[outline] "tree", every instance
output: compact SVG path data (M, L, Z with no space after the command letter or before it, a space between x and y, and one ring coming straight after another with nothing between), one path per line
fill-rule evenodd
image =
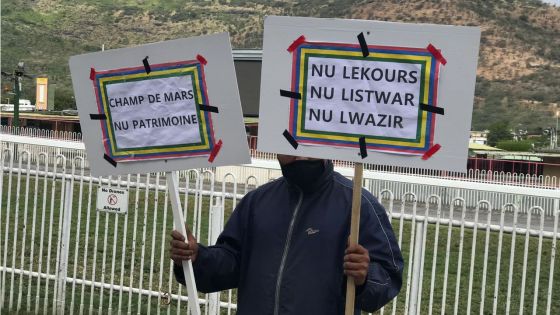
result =
M531 151L533 148L533 141L528 140L516 141L510 140L506 140L508 141L501 141L497 143L497 148L508 151L525 152Z
M493 146L495 146L498 142L506 140L512 140L512 135L507 122L502 121L502 122L495 123L490 127L488 135L488 145Z
M61 87L56 90L54 104L55 104L54 108L55 110L74 109L76 108L73 92L71 89L65 87Z

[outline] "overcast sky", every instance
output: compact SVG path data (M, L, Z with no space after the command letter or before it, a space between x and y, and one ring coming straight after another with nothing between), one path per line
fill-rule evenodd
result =
M544 2L553 4L557 6L560 6L560 0L540 0Z

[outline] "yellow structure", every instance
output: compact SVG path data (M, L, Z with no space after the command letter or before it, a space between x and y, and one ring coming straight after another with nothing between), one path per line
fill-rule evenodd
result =
M36 110L46 111L47 110L48 102L48 78L44 77L40 77L36 79Z

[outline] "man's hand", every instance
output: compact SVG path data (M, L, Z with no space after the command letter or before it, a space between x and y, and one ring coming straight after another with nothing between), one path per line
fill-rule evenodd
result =
M354 278L354 282L356 286L360 286L364 284L367 277L370 260L368 251L365 248L358 244L353 245L349 245L346 249L344 259L344 272L347 276L351 276Z
M185 237L178 231L174 229L171 233L170 248L170 256L176 265L181 265L183 260L189 260L189 259L193 262L196 260L198 252L198 246L196 238L192 234L186 226L188 237L188 245L185 241Z

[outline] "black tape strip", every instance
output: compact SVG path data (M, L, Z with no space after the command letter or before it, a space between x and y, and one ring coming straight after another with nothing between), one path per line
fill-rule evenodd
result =
M90 114L90 119L93 120L106 120L107 118L105 114Z
M301 99L301 94L297 92L288 91L284 90L280 90L280 95L284 97L287 97L297 99Z
M365 136L361 136L359 139L360 149L360 154L362 158L363 159L367 157L368 156L366 143Z
M440 107L438 107L422 103L420 105L420 109L426 111L431 112L437 114L444 115L444 108Z
M361 32L357 37L362 51L363 57L365 57L369 56L369 49L364 36L363 32Z
M219 113L219 111L217 107L203 104L200 104L198 105L200 110L208 112Z
M104 159L108 162L115 167L117 166L117 162L112 159L111 157L106 154L104 154Z
M142 60L145 70L145 71L148 75L151 71L151 70L150 66L148 62L148 56L147 56Z
M293 148L297 150L298 146L298 144L297 142L289 132L290 131L286 130L283 133L283 135L288 141L291 144Z

